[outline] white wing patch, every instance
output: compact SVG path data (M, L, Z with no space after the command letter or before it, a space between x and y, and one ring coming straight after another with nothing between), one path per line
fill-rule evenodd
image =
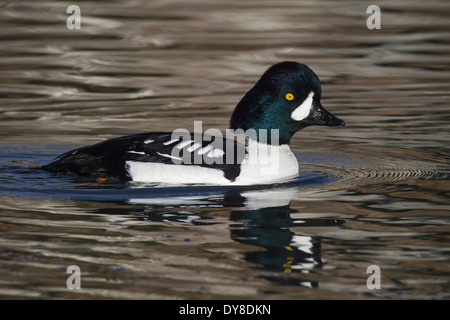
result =
M210 144L202 148L202 144L193 140L187 140L180 143L175 146L176 148L181 150L187 146L190 146L185 150L190 153L191 153L197 150L199 150L196 152L200 155L206 154L207 157L212 158L216 158L221 157L225 155L225 152L221 149L217 148ZM169 141L169 142L174 141L174 140ZM166 143L169 144L168 142Z
M291 118L296 121L300 121L306 118L309 114L312 108L312 104L314 95L314 92L311 91L308 96L303 102L303 103L296 108L291 114Z
M187 149L188 152L190 152L194 151L203 145L199 144L201 143L195 142L192 146Z
M209 145L199 150L198 153L200 155L202 155L206 153L214 148L212 145Z
M192 144L193 141L194 143L194 140L186 140L188 141L184 141L177 145L176 148L181 149L182 149L186 146Z
M135 154L146 155L146 153L145 152L131 151L127 151L127 153L131 153Z
M174 139L170 140L166 142L165 142L162 144L166 146L172 144L179 141L179 139Z
M167 154L163 154L159 152L157 152L157 154L163 157L170 158L170 159L179 160L181 161L183 159Z
M222 150L217 148L213 148L207 155L207 157L213 158L220 157L221 157L226 153Z

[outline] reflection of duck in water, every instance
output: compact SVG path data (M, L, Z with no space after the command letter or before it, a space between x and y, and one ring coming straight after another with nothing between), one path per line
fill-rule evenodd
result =
M297 235L289 229L296 223L290 216L291 211L289 205L281 207L262 208L258 210L240 211L233 211L230 219L234 221L241 221L243 226L231 230L231 238L236 241L243 243L255 245L265 248L266 251L247 252L246 259L255 263L262 264L266 270L290 272L293 270L306 270L314 268L321 267L322 263L320 257L320 239L316 237L303 236Z
M297 212L290 208L290 202L297 197L299 187L281 187L272 189L246 190L229 189L226 193L221 195L215 194L208 197L200 196L194 196L173 198L135 199L129 201L134 204L145 204L144 215L146 220L161 221L176 221L195 224L203 224L214 223L212 218L207 219L201 215L200 208L211 207L245 207L245 209L231 211L230 220L240 223L231 225L231 238L235 241L264 248L265 252L260 250L245 253L245 259L253 263L259 264L266 271L290 273L295 272L306 273L313 268L322 268L321 253L321 238L317 236L307 236L295 233L291 229L299 227L324 226L336 226L344 224L344 220L324 219L293 219L290 213ZM305 286L317 286L317 283L291 278L287 280L278 276L264 275L265 278L281 282L295 283ZM184 209L180 212L166 209L170 206ZM158 212L153 209L162 207L163 212Z
M343 220L325 219L293 219L290 214L297 211L290 209L290 201L295 198L298 192L298 187L284 190L285 199L279 198L280 190L271 195L277 197L276 206L268 207L260 207L256 206L242 211L232 211L230 220L243 222L241 226L231 230L231 238L238 242L260 246L267 250L250 252L246 253L246 260L262 265L266 271L281 271L285 273L296 272L307 273L310 269L322 267L321 254L321 238L317 236L307 236L297 234L290 229L294 227L325 226L334 226L343 224ZM292 282L305 286L317 286L317 283L295 279L283 279L279 277L267 275L263 277L280 282L292 284ZM267 198L269 194L262 192L257 196ZM248 192L242 196L252 196Z

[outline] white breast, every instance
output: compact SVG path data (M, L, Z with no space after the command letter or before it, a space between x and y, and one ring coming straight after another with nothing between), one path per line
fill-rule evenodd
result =
M291 151L288 145L273 146L249 140L248 150L248 154L243 161L241 167L241 173L236 180L234 184L242 185L263 184L285 181L297 176L299 172L298 161L295 156Z

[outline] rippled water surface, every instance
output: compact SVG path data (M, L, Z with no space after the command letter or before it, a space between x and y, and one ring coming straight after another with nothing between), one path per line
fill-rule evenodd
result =
M357 1L81 1L81 30L69 30L66 25L68 1L0 1L0 298L281 299L450 299L449 141L450 100L450 10L449 1L377 1L381 9L381 30L369 30L366 26L368 2ZM28 168L46 163L69 149L130 133L193 128L193 121L203 120L203 128L226 129L233 107L270 65L288 59L308 64L322 80L322 104L347 122L344 128L310 127L294 135L291 147L299 161L301 175L292 182L271 186L238 188L201 186L170 187L132 183L98 184L72 177L55 176ZM67 266L80 266L82 290L67 289ZM367 288L368 266L378 265L381 273L381 289Z

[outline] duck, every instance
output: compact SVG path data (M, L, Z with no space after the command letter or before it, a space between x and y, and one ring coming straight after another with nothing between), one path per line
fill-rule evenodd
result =
M295 133L309 126L345 126L345 122L325 109L321 103L321 83L318 77L307 65L292 61L285 61L273 65L267 69L256 83L243 97L232 112L229 127L224 135L219 129L192 133L187 130L179 129L169 132L158 132L140 133L118 137L68 151L57 157L50 163L38 168L54 174L61 174L91 178L98 182L115 181L130 181L174 185L206 184L211 185L248 185L271 184L292 180L299 175L298 160L290 148L290 142Z

